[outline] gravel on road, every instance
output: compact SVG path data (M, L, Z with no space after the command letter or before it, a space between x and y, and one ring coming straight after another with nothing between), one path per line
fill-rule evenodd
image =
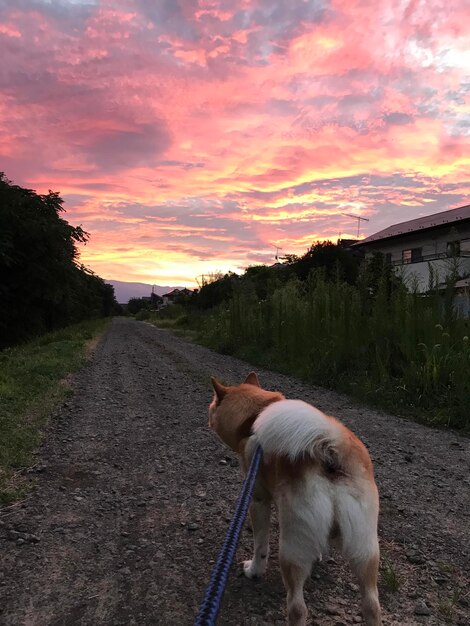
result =
M265 388L283 392L288 398L300 398L339 418L363 440L373 457L381 501L380 536L382 555L380 590L385 626L470 624L469 547L470 510L469 440L454 432L436 430L365 407L340 394L306 384L291 377L256 368L234 358L212 352L145 323L117 317L101 341L91 361L74 379L74 394L53 416L29 477L35 484L28 500L0 511L0 626L151 626L191 626L229 522L242 481L237 460L207 427L207 408L212 396L209 377L214 374L226 383L238 384L254 368ZM272 556L266 579L254 582L240 576L240 566L233 567L218 623L222 626L284 625L285 594L277 561L277 530L274 522L272 536ZM305 590L311 625L336 626L361 623L357 585L346 565L335 552L314 566ZM237 562L251 557L251 535L247 522L238 550Z

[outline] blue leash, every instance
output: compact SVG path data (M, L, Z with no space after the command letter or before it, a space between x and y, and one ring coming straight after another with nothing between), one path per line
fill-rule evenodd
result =
M193 626L213 626L216 622L224 592L226 587L230 569L234 559L241 532L253 491L255 482L259 469L262 456L262 448L258 445L255 451L236 506L235 511L229 526L224 542L212 571L210 581L207 587L195 621Z

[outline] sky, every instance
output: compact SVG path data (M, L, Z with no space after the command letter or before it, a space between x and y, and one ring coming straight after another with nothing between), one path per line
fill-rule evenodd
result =
M362 215L361 238L391 224L467 204L470 185L470 14L466 0L189 0L0 0L0 168L12 182L41 192L59 191L65 202L67 221L90 232L90 240L81 250L81 261L105 279L194 286L196 277L218 271L241 271L249 265L275 262L276 246L280 255L305 252L316 240L356 237L358 221L343 214Z

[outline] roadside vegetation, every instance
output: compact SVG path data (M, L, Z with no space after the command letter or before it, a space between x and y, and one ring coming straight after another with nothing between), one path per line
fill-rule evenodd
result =
M51 410L65 397L69 389L65 378L84 363L87 347L103 330L107 322L104 318L120 312L120 308L115 299L113 287L79 263L78 244L87 242L89 235L79 226L74 228L60 215L64 212L62 199L55 191L42 195L13 184L0 172L0 504L16 498L21 492L21 471L32 463L32 452L40 441L41 431Z
M173 328L218 351L328 387L340 390L369 403L435 425L469 430L470 426L470 336L469 319L458 319L452 303L453 282L458 276L454 271L449 276L445 290L432 283L425 294L398 278L380 254L367 263L353 256L351 252L326 241L312 247L304 257L287 259L278 266L249 268L242 276L227 274L202 287L192 298L154 314L143 313L158 325Z
M112 315L119 311L119 306L116 302L113 288L79 262L77 244L86 242L90 236L80 227L71 226L61 215L64 211L63 202L58 193L52 192L42 195L13 184L0 172L0 349L18 344L46 332L85 320Z
M1 350L0 356L0 504L5 504L17 498L22 492L22 469L33 464L33 452L41 440L42 432L53 409L72 392L68 377L84 365L88 353L105 329L110 320L101 319L88 321L46 334L20 346Z

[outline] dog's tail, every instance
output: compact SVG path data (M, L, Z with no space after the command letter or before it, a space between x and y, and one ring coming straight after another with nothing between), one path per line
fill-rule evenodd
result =
M265 455L273 455L286 457L293 462L308 458L315 460L333 471L340 467L340 454L339 445L341 438L341 428L338 422L330 418L314 407L300 400L282 400L273 403L263 410L253 424L253 431Z

